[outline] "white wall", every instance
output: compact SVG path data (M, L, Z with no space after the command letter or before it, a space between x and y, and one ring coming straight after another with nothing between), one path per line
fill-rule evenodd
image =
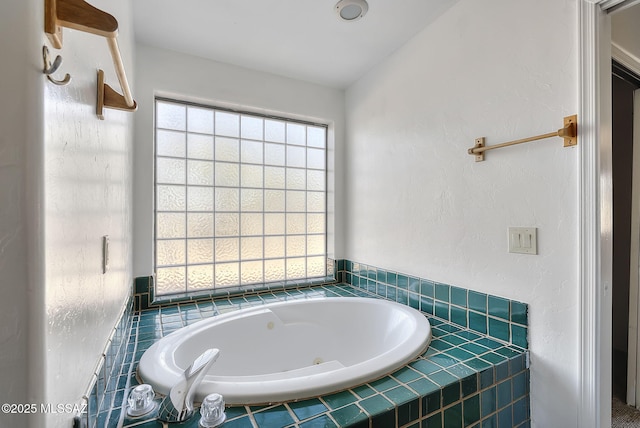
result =
M333 187L333 182L342 183L342 158L344 131L344 92L339 90L191 56L143 45L136 45L136 56L137 88L139 108L136 123L136 135L134 174L134 277L153 274L153 171L154 139L153 104L155 95L254 112L280 115L315 121L329 125L328 140L328 208L330 217L341 218L340 210L343 205L343 190L340 186ZM340 223L330 221L328 227L329 257L342 257L342 240L333 238L342 236L343 229ZM334 252L330 244L335 240ZM334 210L339 211L333 216Z
M345 177L347 207L345 220L346 258L528 303L530 308L531 398L533 427L575 427L577 402L578 234L578 149L562 147L562 140L558 138L487 152L485 162L476 163L467 152L477 137L486 136L488 145L553 131L563 126L563 117L577 112L577 2L573 0L486 0L462 0L383 63L348 88L346 96L347 134ZM511 226L538 227L538 255L507 254L507 228Z
M64 47L58 51L52 49L43 32L44 1L30 0L23 2L3 2L0 6L0 44L4 63L0 123L2 131L0 150L0 274L3 296L0 300L0 344L0 367L2 403L79 403L131 288L131 190L132 114L108 109L104 123L95 117L96 87L96 68L105 69L108 83L118 86L106 41L101 37L64 29ZM133 51L130 4L127 0L95 0L92 4L113 14L120 23L120 45L128 71L133 78ZM70 427L72 414L38 414L32 417L0 415L0 427ZM61 78L68 72L73 80L69 86L59 87L47 82L42 72L42 44L47 44L54 55L61 54L64 60L56 77ZM111 236L111 270L104 276L101 271L101 235Z
M3 55L2 82L0 86L0 164L0 292L3 297L0 302L0 403L27 403L31 398L28 393L28 376L29 315L27 311L29 271L28 256L28 221L32 204L27 203L26 193L28 189L27 156L31 134L41 129L37 122L42 116L41 100L42 84L36 70L39 38L36 34L38 25L33 19L36 9L35 0L16 2L0 2L0 51ZM25 426L25 417L18 415L0 414L0 427ZM29 117L37 119L30 123Z
M70 72L75 80L68 86L45 85L45 124L44 147L45 179L45 237L47 329L46 333L47 369L45 402L75 403L86 389L96 364L132 286L131 261L132 237L132 195L133 113L105 109L105 121L98 120L95 114L96 90L96 69L104 69L109 85L120 91L106 39L65 29L62 72ZM116 16L119 24L119 45L129 77L133 79L133 31L131 24L131 2L102 0L92 4ZM102 273L102 235L110 237L110 268L106 275ZM49 415L47 426L68 427L68 416Z

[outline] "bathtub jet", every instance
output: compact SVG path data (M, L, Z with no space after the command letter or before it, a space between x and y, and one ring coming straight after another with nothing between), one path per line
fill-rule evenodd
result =
M143 381L152 385L157 392L166 395L198 356L208 348L220 349L219 358L212 366L196 390L195 400L200 401L210 393L220 393L228 405L261 404L299 400L339 391L369 382L391 373L414 359L426 350L432 338L430 323L424 315L411 307L393 302L371 298L346 297L342 298L316 298L281 302L244 309L210 318L183 328L159 340L143 354L138 367L138 374Z

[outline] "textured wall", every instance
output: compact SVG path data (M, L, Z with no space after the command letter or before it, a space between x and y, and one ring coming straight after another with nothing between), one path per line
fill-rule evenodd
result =
M64 29L64 47L59 52L65 58L59 74L70 73L73 79L71 84L63 87L46 84L44 94L44 204L45 300L46 324L44 334L46 352L43 403L77 403L88 386L92 373L131 288L131 173L133 114L114 110L105 110L105 121L98 120L95 114L96 92L96 69L104 69L108 83L119 91L119 86L105 38L76 31ZM133 30L130 25L130 2L101 0L91 4L114 15L119 23L119 42L129 79L133 79ZM110 271L102 274L102 248L101 239L104 234L110 237ZM46 415L46 427L69 427L70 414Z
M344 204L342 187L333 188L333 182L342 183L342 159L344 132L344 91L300 81L147 46L137 45L136 50L136 67L140 108L136 122L136 137L134 177L135 228L134 253L134 276L145 276L153 273L153 185L153 154L154 147L153 126L154 98L156 94L213 105L241 109L254 112L289 116L294 115L300 118L329 124L328 141L328 209L330 213L335 210L339 211ZM328 229L328 240L331 257L342 257L342 227L339 222L330 222ZM331 242L335 240L335 252L331 252ZM335 218L343 217L338 213Z
M77 403L86 389L97 361L114 326L132 284L131 265L132 230L131 195L131 174L133 114L114 110L105 110L105 121L98 120L95 114L96 90L96 69L104 69L108 83L119 91L119 86L107 45L103 38L71 30L65 30L62 53L64 61L61 73L70 72L74 80L69 86L61 87L48 84L45 88L45 133L44 138L45 190L46 330L46 402ZM111 1L103 0L92 3L115 16L119 23L119 42L129 79L133 79L133 30L130 25L130 4L127 0ZM101 239L104 234L110 237L110 271L102 274L102 248ZM47 427L69 427L69 415L48 415Z
M563 148L559 138L488 152L485 161L477 164L467 152L477 137L486 136L488 145L552 131L562 126L562 117L577 113L577 2L573 0L514 1L506 0L477 1L462 0L414 39L348 89L346 97L347 130L346 167L346 258L525 302L530 304L530 342L532 353L532 420L536 427L576 426L577 398L578 230L577 148ZM507 228L511 226L538 227L538 256L507 253Z

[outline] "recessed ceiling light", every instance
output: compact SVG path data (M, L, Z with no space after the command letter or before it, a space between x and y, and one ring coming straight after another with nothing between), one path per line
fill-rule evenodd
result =
M363 17L367 13L368 9L368 3L364 0L340 0L335 6L335 10L338 15L342 20L349 21L355 21Z

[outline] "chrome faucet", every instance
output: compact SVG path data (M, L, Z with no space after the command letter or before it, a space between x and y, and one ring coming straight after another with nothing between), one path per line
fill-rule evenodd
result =
M190 418L193 413L193 401L196 389L201 382L211 366L217 359L219 355L219 349L212 348L205 351L186 369L181 378L171 389L169 394L160 402L158 417L159 420L167 422L182 422Z

